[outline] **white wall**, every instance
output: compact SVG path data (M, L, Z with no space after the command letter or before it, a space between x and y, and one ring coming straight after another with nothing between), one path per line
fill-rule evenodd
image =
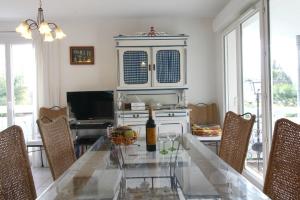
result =
M215 40L212 28L212 19L186 18L155 18L146 18L134 19L130 18L124 19L103 19L90 21L86 20L82 21L65 21L60 24L67 36L62 42L61 46L62 50L61 61L62 65L61 72L61 104L66 105L66 91L91 90L114 90L117 85L117 69L115 45L113 37L119 34L133 34L137 32L147 32L150 26L154 26L156 30L169 33L176 34L184 33L190 36L188 44L188 85L189 83L188 98L188 102L216 102L217 98L215 74ZM85 46L90 45L95 46L95 65L91 66L87 65L78 66L70 65L69 58L69 46L79 46Z

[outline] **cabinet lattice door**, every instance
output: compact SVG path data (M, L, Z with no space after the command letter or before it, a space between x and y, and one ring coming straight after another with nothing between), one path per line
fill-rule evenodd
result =
M125 51L123 55L123 60L124 76L124 80L125 84L144 84L148 82L148 55L146 51Z
M180 81L181 80L180 73L180 52L177 50L158 50L156 56L156 78L158 83L176 83Z

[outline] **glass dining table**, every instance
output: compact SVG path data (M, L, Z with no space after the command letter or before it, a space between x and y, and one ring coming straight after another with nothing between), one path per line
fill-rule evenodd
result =
M141 138L131 145L125 146L112 144L110 140L106 137L102 137L59 178L50 185L37 199L55 199L59 200L64 199L96 200L105 199L165 199L163 200L183 199L269 199L265 194L227 164L191 134L184 134L171 143L173 148L166 153L162 154L160 150L153 152L146 152L145 140Z

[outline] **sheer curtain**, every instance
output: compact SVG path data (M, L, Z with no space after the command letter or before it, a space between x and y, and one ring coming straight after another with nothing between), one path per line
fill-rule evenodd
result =
M43 106L47 107L51 107L56 105L60 105L60 76L61 65L60 62L60 41L56 40L52 42L44 42L42 36L38 34L34 37L33 44L35 51L35 55L37 70L37 101L36 114L35 118L37 119L39 108ZM40 152L33 153L32 165L37 167L41 166ZM43 153L43 159L44 163L47 163L47 159L44 151ZM40 139L40 136L37 130L37 134L35 136L36 139Z
M42 106L52 107L50 106L60 105L60 68L61 70L60 63L60 41L56 40L52 42L44 42L42 37L38 35L34 41L35 52L37 69L37 107L38 109Z

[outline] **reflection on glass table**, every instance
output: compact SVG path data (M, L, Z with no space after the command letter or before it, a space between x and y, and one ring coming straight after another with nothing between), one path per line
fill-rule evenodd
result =
M190 134L183 134L183 137L180 136L176 138L176 151L168 151L168 154L162 155L159 151L151 152L146 151L145 141L141 138L136 143L139 145L130 145L126 147L126 152L124 146L120 145L118 146L110 144L109 140L102 138L98 140L90 150L86 153L67 171L46 190L38 199L268 199L263 193L230 167L217 156Z
M166 148L166 144L169 140L169 138L165 135L158 135L159 150L160 154L164 155L168 154L168 150Z
M178 137L178 134L172 133L168 133L168 137L171 142L171 146L169 148L170 151L175 151L176 150L175 145L176 138Z

